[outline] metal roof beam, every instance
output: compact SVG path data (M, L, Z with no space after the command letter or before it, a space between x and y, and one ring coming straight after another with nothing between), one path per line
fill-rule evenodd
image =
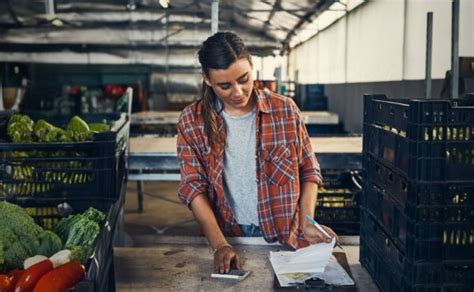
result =
M282 51L281 53L288 49L290 41L296 34L297 30L301 28L306 22L310 22L313 17L317 16L329 8L336 0L322 0L313 5L311 9L307 12L293 28L288 32L287 36L283 42Z

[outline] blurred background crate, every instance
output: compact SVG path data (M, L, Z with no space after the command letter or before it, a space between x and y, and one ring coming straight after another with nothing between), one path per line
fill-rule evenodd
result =
M93 134L93 141L81 142L53 143L12 143L6 135L6 131L9 115L3 114L0 123L0 196L11 199L15 197L29 196L38 197L95 196L116 198L125 179L126 157L128 147L129 129L129 119L126 113L118 113L114 114L90 114L83 117L86 122L105 122L111 125L110 131ZM39 116L58 126L62 126L66 124L70 117L61 116L56 118ZM30 115L34 120L37 115Z
M330 227L339 235L357 235L359 232L359 214L360 194L361 190L359 182L360 178L357 171L349 172L330 172L324 175L324 186L318 189L318 198L315 213L315 218L318 223L326 225Z

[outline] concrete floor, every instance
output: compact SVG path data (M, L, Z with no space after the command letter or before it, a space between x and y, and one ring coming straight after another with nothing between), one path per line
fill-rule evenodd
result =
M143 182L144 192L144 200L143 198L144 211L141 213L137 211L137 185L135 181L129 181L127 185L127 189L124 210L124 230L133 242L137 242L136 239L142 236L159 235L199 235L199 227L195 221L191 211L179 201L177 194L178 182Z
M143 200L144 211L141 213L137 211L137 203L136 182L132 181L127 184L126 200L124 208L124 230L126 234L125 247L150 248L158 247L158 243L162 238L175 237L175 241L179 242L179 238L183 238L195 236L199 236L199 226L195 221L191 211L178 200L176 193L179 182L143 182L144 190L144 202ZM375 285L365 269L359 264L359 258L358 245L347 245L345 249L350 268L354 276L358 281L357 285L360 291L379 291ZM132 289L118 289L121 291L140 291ZM201 238L205 242L206 238Z

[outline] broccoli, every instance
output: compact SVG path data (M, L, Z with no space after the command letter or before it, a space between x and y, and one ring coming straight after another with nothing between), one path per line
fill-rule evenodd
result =
M33 143L33 125L34 123L32 119L26 115L15 114L10 117L7 127L7 133L8 135L14 143Z
M1 200L0 205L0 227L7 227L17 232L29 234L37 236L44 230L34 222L33 218L30 217L24 209L14 204L9 203Z
M25 210L18 206L4 201L0 201L0 270L15 268L21 268L25 259L34 255L38 254L40 247L40 242L38 238L43 231L43 229L35 223L33 219L29 216Z
M63 245L61 239L53 232L48 230L44 230L39 236L38 239L40 243L39 244L38 252L37 254L43 255L49 257L51 256L62 249Z
M11 243L11 244L4 252L5 257L4 270L8 270L16 268L20 268L23 267L23 261L27 258L33 255L34 254L29 253L19 241L18 241Z

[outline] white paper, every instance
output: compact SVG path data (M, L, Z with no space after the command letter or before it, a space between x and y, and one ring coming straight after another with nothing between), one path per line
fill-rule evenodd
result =
M354 281L352 279L343 267L342 267L334 256L331 256L330 260L323 273L316 273L311 276L316 277L325 281L326 284L337 286L354 285Z
M295 285L295 283L301 283L310 278L316 273L323 273L327 265L332 254L335 241L334 237L330 243L324 243L314 244L304 248L293 251L270 252L270 261L281 286L284 287Z

